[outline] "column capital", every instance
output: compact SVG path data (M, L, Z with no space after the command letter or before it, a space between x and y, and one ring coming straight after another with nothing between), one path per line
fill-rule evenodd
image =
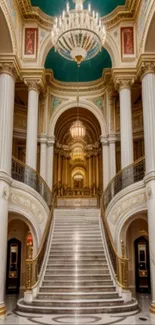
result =
M116 135L114 134L110 134L108 138L109 142L109 144L114 143L116 143Z
M10 75L16 82L17 76L18 78L18 73L15 66L13 62L5 62L7 63L3 62L5 63L0 63L0 74L6 74Z
M53 146L55 143L55 136L50 136L52 137L48 137L47 144L48 142L48 147Z
M146 62L143 61L140 66L138 72L137 76L142 80L144 76L148 74L153 74L151 73L155 74L155 62L148 62L144 61Z
M115 78L114 85L115 83L115 88L117 91L121 91L123 89L131 89L132 85L133 85L135 80L134 78L129 78L127 75L125 79L125 77L119 77Z
M43 133L41 133L39 137L39 142L43 144L47 144L47 134Z
M119 91L123 89L131 89L132 86L135 81L136 75L136 69L113 69L113 78L114 86L117 91Z
M28 88L28 90L33 90L39 93L40 93L40 92L43 87L43 83L42 78L34 78L36 79L30 78L24 78L24 82L25 84Z
M108 138L104 136L100 136L100 140L103 146L109 145L108 144Z

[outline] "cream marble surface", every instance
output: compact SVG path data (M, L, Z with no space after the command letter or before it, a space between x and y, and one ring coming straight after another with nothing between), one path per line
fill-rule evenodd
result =
M139 301L139 305L141 309L140 311L133 314L124 314L110 315L106 314L90 315L81 315L77 316L71 315L73 316L65 315L35 315L31 314L27 315L18 312L18 315L14 310L16 306L17 296L7 296L7 305L8 309L7 316L5 320L0 320L0 324L45 324L49 324L82 325L87 324L91 325L92 324L96 325L96 324L100 325L109 324L155 324L155 314L154 316L149 313L149 307L151 300L148 295L139 295L138 299Z

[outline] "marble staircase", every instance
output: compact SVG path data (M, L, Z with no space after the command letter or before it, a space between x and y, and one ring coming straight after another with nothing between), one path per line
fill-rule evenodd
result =
M137 303L134 299L130 302L126 303L116 290L116 287L110 271L104 247L99 217L97 213L93 215L88 210L82 215L73 212L67 215L63 215L63 212L55 214L53 234L45 271L37 296L33 299L31 303L24 303L24 300L18 302L18 310L30 312L56 314L78 314L127 312L132 311L137 309Z

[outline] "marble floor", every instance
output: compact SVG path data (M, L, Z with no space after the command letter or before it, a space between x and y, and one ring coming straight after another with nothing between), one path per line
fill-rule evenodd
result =
M0 320L0 324L43 324L47 325L52 324L79 325L83 325L87 324L91 325L112 324L151 324L155 324L155 315L151 315L149 312L149 308L151 300L149 295L145 294L142 294L137 297L139 304L140 309L138 312L131 314L116 314L111 315L105 314L89 315L69 316L71 315L36 315L32 314L26 315L19 312L17 313L15 309L16 305L17 297L12 295L7 296L7 306L8 310L7 312L7 316L5 320Z

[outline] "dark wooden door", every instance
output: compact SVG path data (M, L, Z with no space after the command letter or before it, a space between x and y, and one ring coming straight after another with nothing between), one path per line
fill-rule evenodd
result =
M6 283L6 293L10 293L8 294L15 293L19 294L20 282L20 276L21 258L21 242L15 238L8 240L7 262L7 266Z
M149 253L149 249L148 240L144 237L140 237L136 240L135 241L135 267L136 287L136 292L141 293L139 292L150 293L150 272Z

